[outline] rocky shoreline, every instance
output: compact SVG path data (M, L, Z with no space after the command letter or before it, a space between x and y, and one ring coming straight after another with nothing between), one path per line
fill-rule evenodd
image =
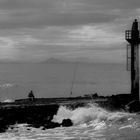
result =
M28 126L37 128L42 127L42 129L46 129L58 127L62 126L67 127L74 125L70 119L64 119L61 123L57 123L52 121L53 117L57 112L59 108L59 106L66 106L72 109L74 109L78 107L86 106L88 103L93 102L106 109L112 111L120 111L139 112L140 110L140 102L134 101L131 100L133 99L129 97L132 95L127 94L129 95L121 94L123 95L118 95L110 97L97 97L92 100L90 100L92 99L87 97L65 98L59 98L41 99L37 99L31 102L27 99L24 99L18 100L12 103L1 103L0 106L0 133L5 132L9 127L14 125L17 124L24 124L24 123L28 124Z
M0 111L0 132L5 132L6 129L11 125L13 125L17 123L19 124L24 123L28 123L26 124L32 125L37 127L37 124L41 126L41 125L51 123L52 117L53 119L54 114L56 114L59 107L60 106L56 104L53 104L49 105L17 105L9 105L1 106Z
M73 125L71 120L69 119L64 119L62 122L62 123L53 122L52 120L54 115L56 115L60 105L68 106L71 108L75 108L84 104L79 102L77 107L77 103L72 105L68 100L67 103L65 99L60 99L56 98L58 99L36 99L33 101L32 102L27 99L24 99L18 100L12 103L1 103L0 106L0 133L5 132L9 127L12 128L16 124L28 124L29 127L33 127L37 128L42 127L42 129L46 129L58 127L62 126L66 127L71 126Z

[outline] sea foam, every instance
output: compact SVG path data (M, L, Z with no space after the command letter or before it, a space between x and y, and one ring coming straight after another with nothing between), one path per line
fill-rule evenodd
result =
M95 123L99 122L97 123L106 122L104 123L111 122L115 122L117 123L122 122L120 123L127 121L131 115L129 113L123 112L110 112L104 109L99 107L99 106L92 104L88 105L90 106L80 107L73 110L68 108L64 106L61 106L58 111L57 113L58 114L54 116L53 120L54 122L58 122L61 123L63 119L71 119L74 125L87 124Z
M134 139L139 140L140 134L140 116L137 114L132 114L124 112L110 112L96 105L92 104L88 105L90 106L80 107L73 110L68 108L64 106L60 106L60 107L56 115L54 116L53 121L61 123L63 119L71 119L74 124L74 126L68 127L60 127L53 129L42 130L41 128L31 128L25 125L27 125L28 124L18 125L20 124L15 125L15 128L13 129L8 130L7 132L0 135L0 139L3 140L8 140L10 139L15 140L19 139L28 140L34 139L35 140L47 140L45 139L52 140L61 140L72 139L70 140L93 139L91 140L98 139L103 140L112 139L116 140L121 139Z

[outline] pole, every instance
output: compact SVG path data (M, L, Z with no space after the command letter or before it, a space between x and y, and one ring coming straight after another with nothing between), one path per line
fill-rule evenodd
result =
M137 45L132 45L131 48L131 82L132 80L131 85L131 93L133 97L135 100L139 100L139 46Z

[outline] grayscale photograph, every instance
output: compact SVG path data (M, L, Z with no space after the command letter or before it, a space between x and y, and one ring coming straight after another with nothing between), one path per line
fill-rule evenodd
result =
M140 60L139 55L140 33L140 0L0 0L0 140L140 140L140 105L139 70Z

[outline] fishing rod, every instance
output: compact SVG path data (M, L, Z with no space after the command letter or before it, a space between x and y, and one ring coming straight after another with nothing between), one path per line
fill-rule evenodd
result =
M74 81L75 83L77 69L78 65L78 62L76 62L75 65L73 72L72 83L70 90L70 94L69 97L71 97L73 93Z

